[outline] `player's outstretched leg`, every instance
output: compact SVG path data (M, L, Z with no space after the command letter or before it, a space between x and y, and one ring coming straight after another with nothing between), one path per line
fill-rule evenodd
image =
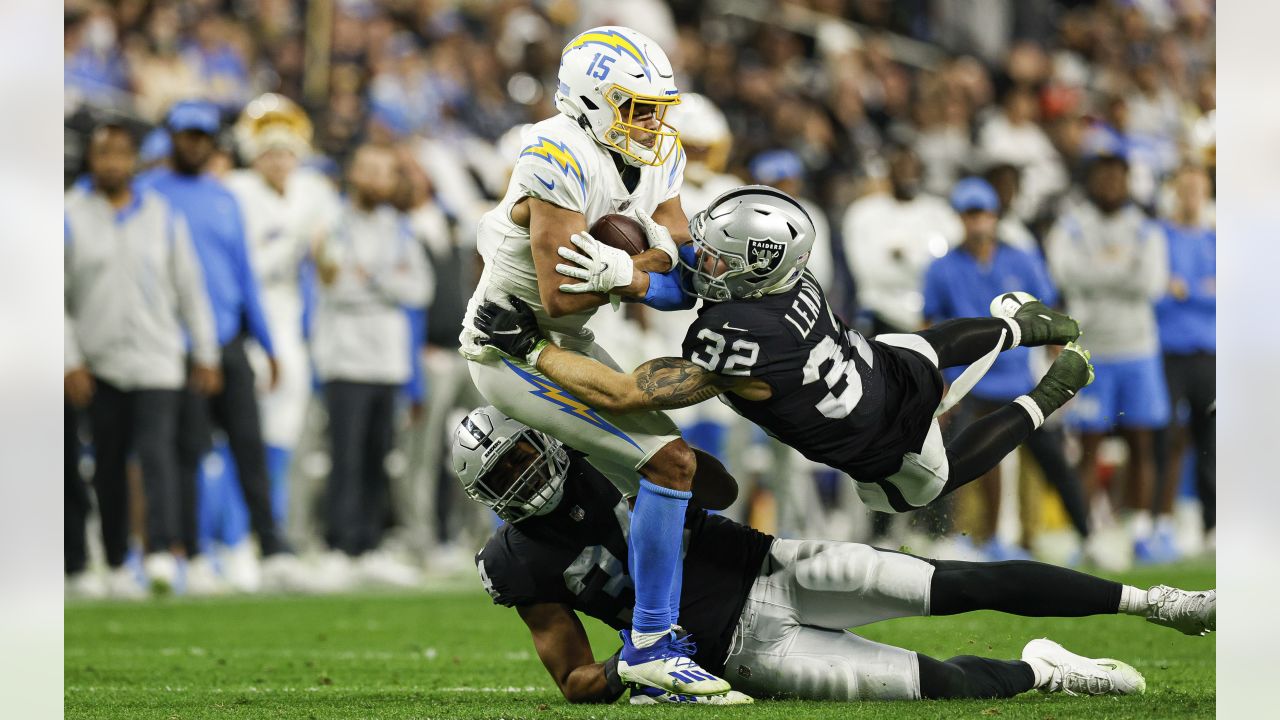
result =
M1079 323L1066 314L1050 308L1028 293L1022 292L1009 292L999 296L991 302L990 310L993 317L1013 318L1016 322L1020 333L1018 344L1023 346L1062 345L1077 340L1081 333Z
M1021 659L1029 665L1035 674L1035 687L1046 693L1063 692L1069 695L1124 695L1145 693L1146 683L1142 674L1126 663L1110 658L1091 659L1070 652L1057 643L1046 638L1031 640L1024 648Z
M935 568L930 584L930 615L943 616L982 610L991 610L1028 617L1078 617L1109 614L1125 614L1144 618L1153 623L1176 629L1188 635L1203 635L1216 629L1216 590L1188 591L1161 585L1144 590L1069 569L1035 561L975 562L928 560Z
M940 495L950 493L986 473L1023 442L1035 430L1043 424L1045 417L1060 408L1083 387L1092 382L1095 376L1088 352L1075 343L1068 343L1037 386L1026 395L1017 398L1009 404L969 425L947 446L949 472L947 481Z

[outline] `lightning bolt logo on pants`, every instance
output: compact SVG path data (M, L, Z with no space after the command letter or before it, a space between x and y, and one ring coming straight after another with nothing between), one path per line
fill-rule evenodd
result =
M606 421L594 410L580 400L567 393L563 388L550 381L523 370L504 358L503 363L520 377L536 388L529 393L542 398L558 406L561 411L578 418L591 425L620 438L638 449L639 445L617 428Z

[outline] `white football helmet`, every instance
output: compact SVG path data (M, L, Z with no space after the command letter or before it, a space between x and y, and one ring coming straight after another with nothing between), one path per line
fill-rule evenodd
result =
M312 124L305 111L290 98L274 93L266 93L250 101L242 111L233 128L233 134L243 159L250 162L271 148L285 148L301 159L310 152L313 133Z
M489 507L503 519L513 523L532 516L544 514L555 508L562 497L569 464L568 454L560 442L507 416L491 405L472 410L455 431L452 453L453 467L468 497Z
M712 302L749 299L788 291L799 281L815 241L816 229L806 210L794 198L774 188L760 185L751 185L733 189L721 194L705 209L690 219L689 228L696 253L693 265L680 261L691 283L685 292Z
M563 50L558 76L558 88L554 98L557 110L578 122L594 139L608 149L620 153L625 162L632 165L661 165L679 145L679 133L664 121L667 109L681 101L674 80L672 67L664 51L651 39L631 29L617 26L601 26L583 32L568 43ZM657 128L650 128L636 124L636 105L653 105ZM651 142L643 143L632 138L632 132L652 138Z
M685 171L687 176L692 172L722 173L726 167L732 143L732 138L728 122L722 111L709 99L701 94L688 93L681 95L681 103L669 112L669 120L679 131L681 142L687 152L693 153L695 148L705 150L705 158L695 162L692 153ZM702 165L701 170L694 170L697 165Z

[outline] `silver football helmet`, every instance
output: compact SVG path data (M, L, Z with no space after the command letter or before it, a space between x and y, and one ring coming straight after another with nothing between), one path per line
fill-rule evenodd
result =
M452 452L453 467L468 497L489 507L503 519L514 523L529 517L548 513L557 506L563 494L569 459L562 444L548 435L510 418L491 405L472 410L455 431Z
M808 213L796 200L785 193L767 186L751 185L724 192L690 220L689 227L696 253L693 265L682 262L690 282L685 292L712 302L747 299L784 292L792 288L800 278L815 240L816 229Z

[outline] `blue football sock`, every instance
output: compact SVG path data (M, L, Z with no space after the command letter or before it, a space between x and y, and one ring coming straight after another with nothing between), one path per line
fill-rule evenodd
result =
M271 487L270 492L273 517L278 525L283 525L287 519L288 505L288 472L293 453L291 448L272 445L266 445L266 456Z
M681 553L676 565L671 587L669 602L669 617L671 625L679 625L680 603L682 590L683 570L683 553ZM683 545L683 530L681 533L681 545Z
M640 633L665 632L675 621L671 610L673 587L680 566L684 522L687 506L692 493L658 486L642 478L632 517L629 551L631 575L635 586L635 602L632 625L634 631Z

